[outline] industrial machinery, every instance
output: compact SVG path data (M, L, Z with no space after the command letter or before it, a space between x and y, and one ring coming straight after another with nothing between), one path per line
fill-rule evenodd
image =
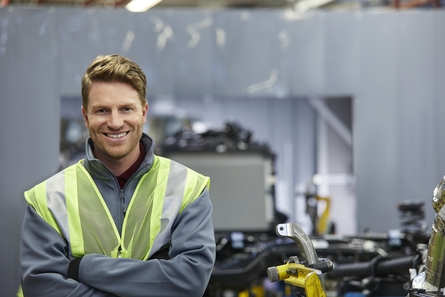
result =
M275 226L275 234L257 234L246 232L229 232L216 234L217 250L217 258L206 297L241 296L240 292L249 292L248 296L263 297L290 297L319 294L321 296L358 296L362 297L393 296L405 297L412 291L411 282L416 273L422 269L428 245L429 234L425 232L424 224L418 221L423 218L422 203L404 202L399 207L403 221L400 229L390 230L386 233L375 233L369 232L352 236L333 234L314 235L306 236L298 225L281 223ZM265 296L252 291L264 283ZM233 295L224 294L225 290L232 290ZM266 279L273 279L273 283ZM314 284L309 289L309 284Z
M286 221L287 217L276 209L275 194L275 155L267 144L256 141L252 138L253 133L243 128L239 124L227 122L222 130L210 130L198 134L191 129L184 128L166 139L158 149L160 154L185 165L211 178L213 213L212 218L217 237L236 234L231 232L248 232L257 234L267 232L273 233L275 226ZM232 214L230 220L226 219L228 213Z
M296 296L319 297L325 297L326 294L321 274L333 270L333 263L328 259L319 259L316 251L312 242L301 227L296 223L291 223L289 224L279 224L276 229L277 234L278 236L292 239L300 249L305 258L305 261L300 262L297 256L293 256L283 265L273 267L269 267L267 271L269 280L273 282L284 280L284 282L300 288L305 289L301 293L297 291Z
M404 256L388 249L389 238L375 236L364 239L354 238L345 239L342 243L331 239L324 248L317 248L321 252L329 254L331 259L337 250L337 255L342 255L343 259L336 256L335 263L328 258L319 258L313 243L319 242L320 238L313 237L310 239L297 223L279 224L276 229L277 235L283 238L290 238L298 245L298 253L306 259L301 262L297 256L290 256L283 265L269 267L267 271L268 277L271 282L283 281L293 288L292 296L288 294L285 296L304 297L347 296L405 296L410 288L409 279L410 270L422 264L420 252ZM355 253L355 257L361 257L357 261L347 262L348 255ZM329 288L324 285L330 283ZM367 258L370 260L362 260Z
M433 192L433 207L437 214L432 227L432 234L426 233L427 225L424 221L423 202L406 201L398 205L401 222L400 228L389 230L385 233L374 233L368 230L362 234L351 236L337 235L328 223L330 199L310 192L305 193L307 201L323 202L326 206L322 216L318 217L317 203L307 209L314 223L314 231L309 238L297 223L285 223L288 219L275 208L274 183L274 155L267 145L253 141L250 132L233 123L227 123L224 131L209 131L199 134L184 129L167 139L161 148L162 153L173 159L212 177L215 237L217 246L215 266L205 294L206 297L246 296L253 297L337 296L384 297L417 297L442 296L445 283L445 176ZM227 221L227 213L231 213L231 219ZM273 286L268 288L265 281Z
M396 294L391 285L400 283L407 292L404 296L411 297L445 297L445 175L433 191L432 206L436 213L429 238L428 245L422 244L426 234L421 211L422 203L406 203L399 205L403 220L402 225L403 236L399 236L397 241L394 235L387 235L387 246L402 246L401 240L408 240L403 253L396 249L382 249L379 256L374 257L371 261L357 262L335 265L328 259L319 259L316 250L310 240L297 224L281 224L277 226L277 234L281 237L288 237L295 241L306 258L306 262L300 262L297 257L292 257L283 265L268 268L268 277L271 282L282 280L289 285L305 289L294 296L327 296L323 281L327 279L343 279L343 283L348 283L347 279L352 276L357 286L361 288L360 293L353 296L402 296L399 289ZM378 238L374 238L373 243L379 242ZM416 250L406 248L406 247L417 248ZM406 281L409 276L410 282Z

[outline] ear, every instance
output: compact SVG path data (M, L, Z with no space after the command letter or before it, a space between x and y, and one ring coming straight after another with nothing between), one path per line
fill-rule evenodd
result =
M149 108L148 102L143 109L143 123L147 122L146 121L147 115Z
M86 127L88 127L88 117L87 112L82 105L81 109L84 121Z

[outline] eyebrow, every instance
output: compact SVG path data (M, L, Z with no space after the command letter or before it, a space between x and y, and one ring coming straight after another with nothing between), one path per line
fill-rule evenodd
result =
M102 105L91 105L90 108L93 109L107 109L111 107L108 105L104 105L100 104ZM123 104L118 105L118 108L129 107L133 107L137 105L134 103L125 103Z

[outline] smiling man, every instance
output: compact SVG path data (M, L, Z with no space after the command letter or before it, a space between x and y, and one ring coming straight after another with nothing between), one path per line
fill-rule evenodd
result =
M209 178L173 161L154 154L154 141L142 131L149 107L146 98L146 77L138 65L123 55L97 56L87 69L82 79L82 114L90 136L86 142L86 155L84 159L60 172L25 192L28 206L23 225L21 250L22 288L25 296L84 296L198 296L204 294L215 260L215 242L211 217L212 207L209 196Z
M120 82L95 82L94 84L90 84L89 93L90 100L84 103L82 107L82 113L91 138L94 144L93 154L100 160L116 175L120 175L122 171L130 167L140 157L140 149L139 145L143 130L143 125L146 121L146 116L148 109L147 101L142 103L136 90L128 84Z

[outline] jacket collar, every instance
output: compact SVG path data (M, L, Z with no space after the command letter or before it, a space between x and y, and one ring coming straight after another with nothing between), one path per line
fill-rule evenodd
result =
M106 180L114 177L110 170L108 170L105 166L99 159L95 158L93 153L93 149L94 143L89 136L85 143L86 147L85 146L86 155L83 164L85 168L93 177L98 178L102 180ZM154 157L154 151L155 145L153 139L146 134L144 132L140 140L143 145L145 149L146 153L145 157L137 172L137 177L141 176L150 170L153 163Z

